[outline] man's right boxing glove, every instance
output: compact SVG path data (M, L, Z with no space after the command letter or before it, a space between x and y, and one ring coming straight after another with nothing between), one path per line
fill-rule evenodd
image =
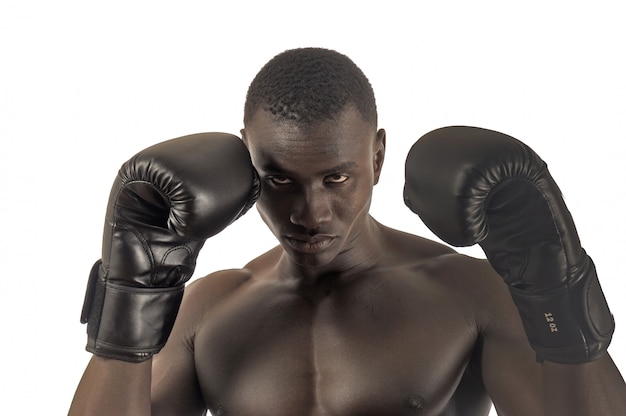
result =
M260 189L258 180L247 149L238 137L223 133L200 133L166 141L143 150L123 164L113 185L106 213L101 260L95 264L91 271L81 318L81 323L87 323L88 340L86 349L96 355L125 361L138 362L146 360L163 347L173 326L182 298L185 283L192 277L198 254L206 239L218 233L243 214L254 204Z

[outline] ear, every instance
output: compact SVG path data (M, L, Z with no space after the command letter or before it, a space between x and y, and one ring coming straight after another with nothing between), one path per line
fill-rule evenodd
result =
M386 142L386 133L384 129L379 129L377 133L376 139L374 143L374 147L373 151L374 153L373 161L374 177L374 184L377 184L379 180L385 156Z
M240 131L241 138L243 142L246 147L247 149L248 147L248 141L246 133L245 128L242 128Z

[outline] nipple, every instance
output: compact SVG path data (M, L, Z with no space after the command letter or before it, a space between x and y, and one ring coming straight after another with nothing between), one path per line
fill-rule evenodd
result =
M424 410L424 406L425 402L424 398L418 395L412 395L405 399L404 403L405 407L411 410L416 413Z

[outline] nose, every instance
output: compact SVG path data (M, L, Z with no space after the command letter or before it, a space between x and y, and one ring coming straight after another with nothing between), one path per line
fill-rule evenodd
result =
M293 224L301 226L308 230L316 230L330 221L331 217L330 201L323 190L307 189L302 189L293 202L292 210L290 216L290 220Z

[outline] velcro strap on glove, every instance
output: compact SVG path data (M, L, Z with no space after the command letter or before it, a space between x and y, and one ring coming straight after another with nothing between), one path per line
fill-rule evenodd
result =
M615 325L590 258L590 268L581 279L562 287L546 292L536 293L513 287L509 288L513 299L519 311L529 341L537 355L537 361L541 362L545 360L565 364L579 364L595 360L605 352L611 340Z
M157 288L134 287L106 282L99 278L98 271L100 262L96 262L91 272L81 319L82 323L88 323L87 330L88 335L87 350L99 356L132 362L144 361L160 351L165 344L174 324L184 291L184 286Z

